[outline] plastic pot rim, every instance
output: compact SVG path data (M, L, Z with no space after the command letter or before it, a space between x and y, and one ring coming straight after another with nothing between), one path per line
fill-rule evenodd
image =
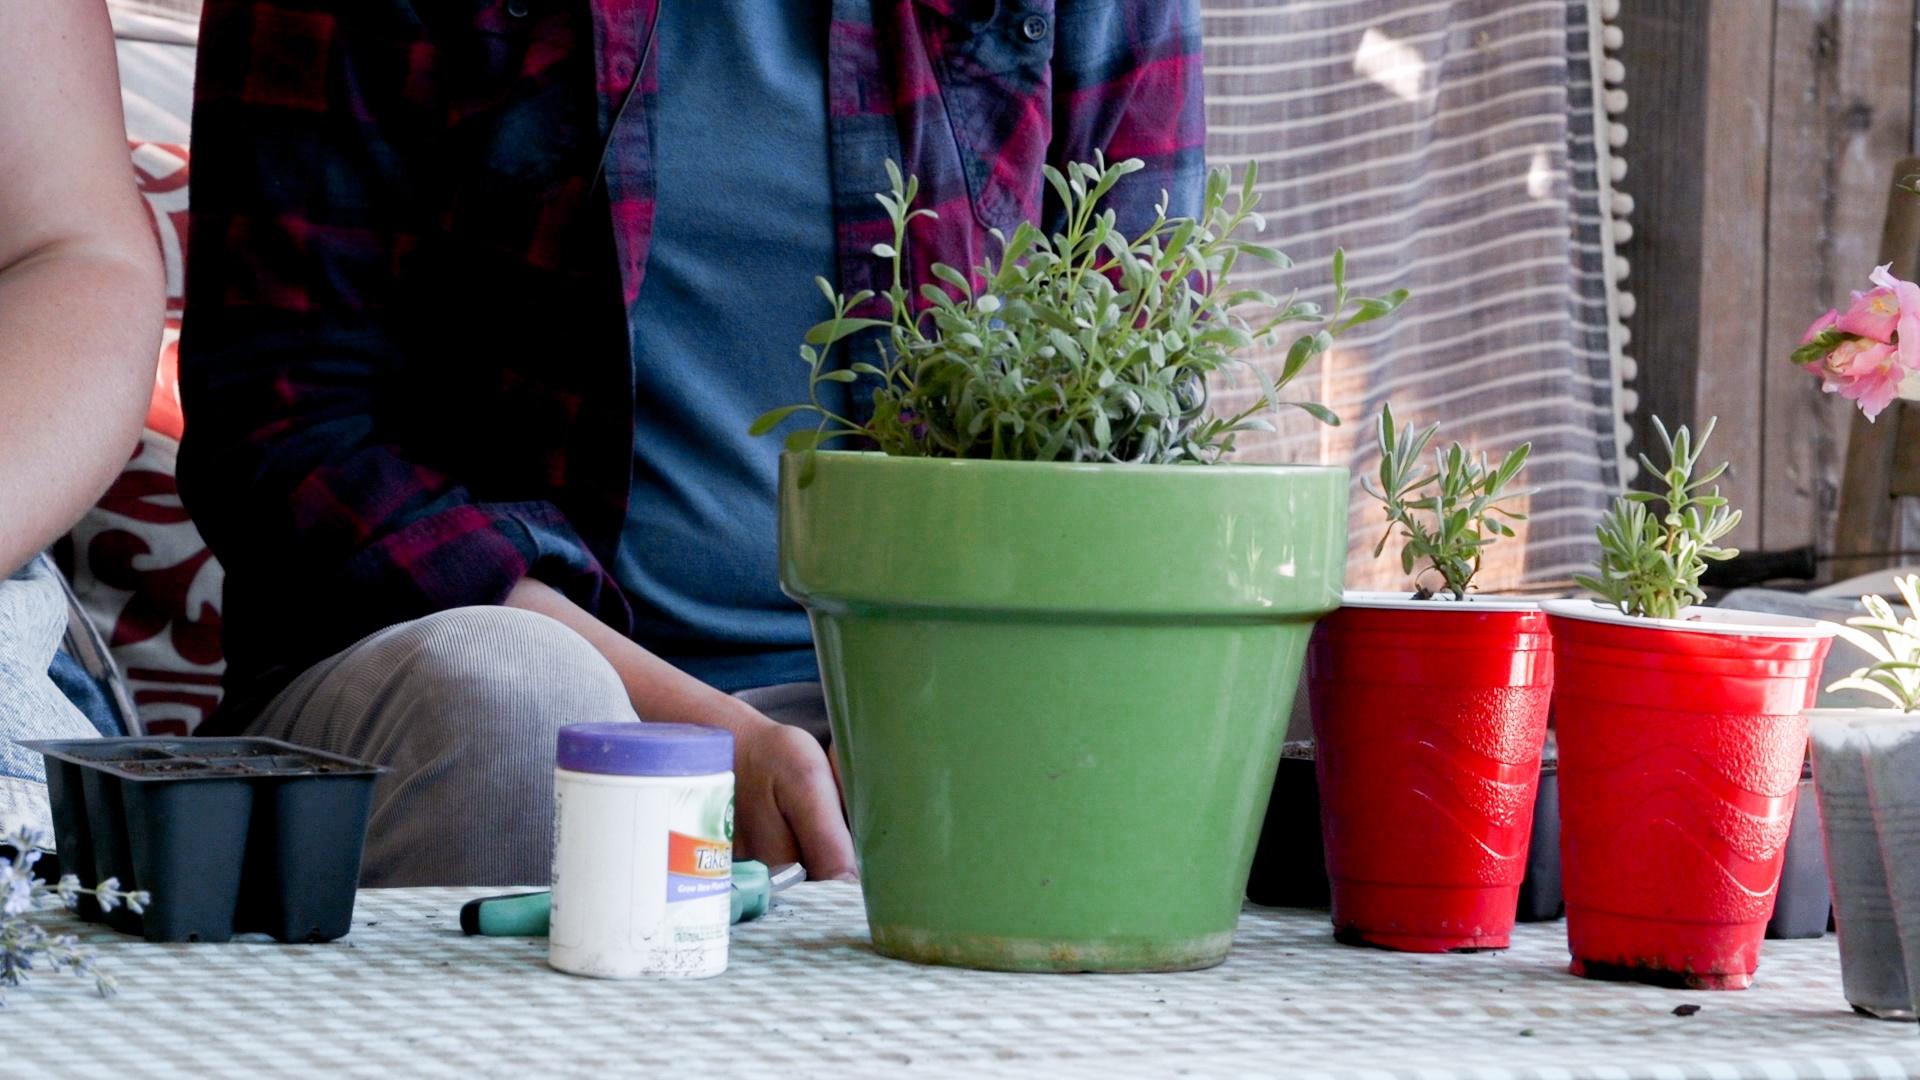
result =
M1542 600L1495 594L1470 596L1466 601L1455 600L1445 593L1426 600L1417 599L1401 591L1347 590L1342 592L1341 607L1428 612L1447 611L1469 613L1521 613L1542 610Z
M1346 467L1333 465L1223 461L1197 467L1191 464L1149 464L1130 462L1078 462L1056 461L1042 462L1011 459L954 458L925 456L897 456L878 451L846 450L816 450L811 452L825 461L880 464L885 468L928 472L957 471L990 472L1010 470L1036 472L1044 470L1091 475L1142 475L1161 474L1199 477L1250 474L1281 475L1348 473ZM797 458L807 451L786 451L784 457Z
M235 773L146 773L124 769L124 759L88 756L83 750L107 743L135 749L190 744L193 736L138 736L14 741L17 746L83 768L94 769L122 781L139 784L156 783L182 783L221 780L271 780L280 781L339 776L363 777L384 775L391 770L387 766L266 737L242 737L249 743L272 747L290 757L299 757L344 767L328 771L316 769ZM195 754L166 751L184 761L202 761L222 756L212 749L221 740L203 739L207 752Z
M1838 630L1832 623L1778 614L1696 606L1685 608L1678 619L1662 619L1632 616L1598 601L1582 599L1541 601L1540 608L1551 616L1583 621L1659 630L1734 637L1766 637L1792 639L1833 638Z
M1843 722L1851 726L1891 723L1903 721L1914 724L1920 724L1920 712L1907 712L1889 707L1862 706L1842 707L1826 706L1806 709L1805 715L1810 723L1816 720Z

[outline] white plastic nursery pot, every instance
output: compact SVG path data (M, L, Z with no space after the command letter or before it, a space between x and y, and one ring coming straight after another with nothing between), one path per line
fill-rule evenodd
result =
M1885 730L1893 734L1920 735L1920 714L1901 714L1882 709L1815 709L1808 714L1813 753L1815 784L1831 882L1834 916L1839 938L1844 993L1856 1012L1885 1019L1911 1020L1915 1018L1906 959L1887 870L1888 864L1870 795L1870 760L1882 753L1879 740L1869 741L1869 731ZM1906 788L1920 793L1920 776L1908 776ZM1920 857L1920 848L1910 846L1905 859L1910 863Z

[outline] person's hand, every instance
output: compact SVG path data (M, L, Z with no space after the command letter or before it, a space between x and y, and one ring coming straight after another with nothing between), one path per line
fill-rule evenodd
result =
M603 623L545 584L530 578L517 583L505 603L555 618L581 635L605 657L619 675L638 716L654 721L692 723L729 730L735 738L735 848L742 858L757 859L771 866L801 861L810 877L817 880L851 879L858 875L850 835L843 814L835 769L812 735L802 729L781 725L736 698L709 687L657 657Z
M800 861L812 880L852 880L857 874L851 839L842 812L838 786L829 758L809 732L761 717L734 728L736 789L734 842L737 855L774 866Z

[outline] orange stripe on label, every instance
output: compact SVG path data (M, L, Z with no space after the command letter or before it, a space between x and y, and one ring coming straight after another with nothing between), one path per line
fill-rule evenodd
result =
M670 831L669 836L668 873L697 877L714 878L726 878L730 876L732 857L730 842L692 836Z

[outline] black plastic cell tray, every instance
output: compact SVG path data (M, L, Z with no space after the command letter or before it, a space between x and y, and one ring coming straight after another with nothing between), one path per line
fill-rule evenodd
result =
M152 899L141 915L120 906L105 914L90 898L81 898L80 915L155 942L226 941L235 933L263 932L282 942L329 942L348 933L378 766L269 739L134 738L20 742L43 755L61 865L89 888L112 876L127 890L146 890Z

